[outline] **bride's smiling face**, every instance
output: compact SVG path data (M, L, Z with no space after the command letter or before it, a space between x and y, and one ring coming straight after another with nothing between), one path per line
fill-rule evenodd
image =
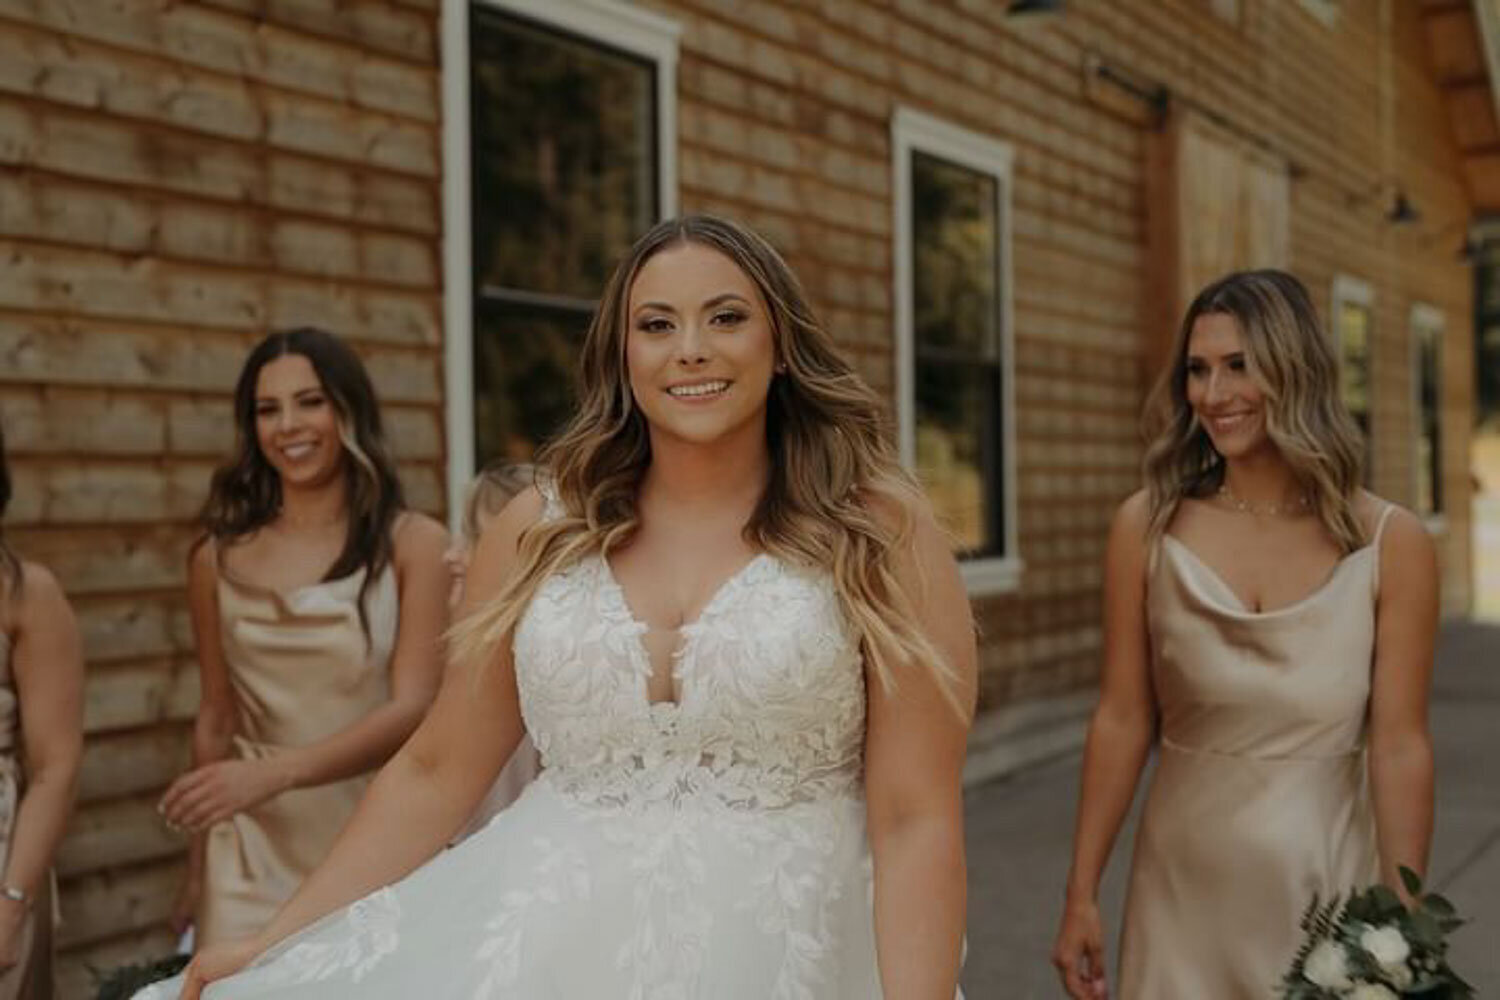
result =
M641 267L629 292L625 354L630 389L654 435L665 435L696 444L710 444L750 424L765 425L768 395L775 368L775 339L767 307L750 277L724 253L695 242L683 242L657 253Z

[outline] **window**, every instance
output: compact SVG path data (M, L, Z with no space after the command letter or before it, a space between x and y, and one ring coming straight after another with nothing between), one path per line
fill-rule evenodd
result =
M1476 427L1486 436L1500 432L1500 238L1488 233L1479 235L1482 242L1474 270L1475 292L1474 366L1475 370Z
M1372 408L1373 291L1368 283L1342 275L1335 279L1332 294L1331 325L1340 364L1341 394L1345 404L1357 424L1364 438L1364 479L1367 486L1371 482L1373 453Z
M897 405L902 458L922 482L941 520L954 535L971 592L986 593L1016 588L1022 566L1017 550L1010 263L1011 150L1006 144L903 108L892 121L895 178Z
M1415 486L1414 505L1416 512L1430 519L1443 514L1442 438L1441 417L1442 383L1442 343L1445 326L1443 314L1432 306L1419 303L1412 306L1410 321L1412 348L1412 371L1414 375L1415 452L1414 459Z
M468 26L445 35L445 63L458 62L458 79L445 64L447 111L445 207L449 237L448 274L470 279L451 281L447 301L450 458L450 496L456 496L476 464L495 458L526 460L572 411L577 352L609 270L639 234L675 210L675 117L677 26L617 0L584 0L562 5L541 0L477 0L467 5Z

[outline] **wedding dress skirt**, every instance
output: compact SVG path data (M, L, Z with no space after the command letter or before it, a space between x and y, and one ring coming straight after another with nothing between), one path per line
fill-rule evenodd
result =
M686 624L673 666L679 701L653 705L646 696L651 664L636 620L603 558L589 558L543 582L516 631L515 659L522 711L544 768L516 803L475 834L413 873L285 941L240 974L210 986L206 999L436 1000L877 1000L881 996L874 945L871 872L863 793L865 686L858 639L844 616L830 578L762 554L725 582L696 621ZM170 983L142 999L176 997Z

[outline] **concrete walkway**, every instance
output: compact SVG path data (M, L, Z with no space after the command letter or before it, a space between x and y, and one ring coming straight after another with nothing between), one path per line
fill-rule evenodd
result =
M1064 996L1047 959L1058 920L1068 862L1079 773L1079 754L1075 751L968 790L967 810L970 885L969 956L964 982L969 1000L1055 1000ZM1455 934L1452 958L1455 968L1477 987L1479 997L1500 996L1500 625L1464 624L1446 626L1440 640L1431 717L1437 758L1438 811L1430 884L1449 896L1472 923ZM1108 928L1117 934L1133 827L1123 834L1106 877L1103 901Z

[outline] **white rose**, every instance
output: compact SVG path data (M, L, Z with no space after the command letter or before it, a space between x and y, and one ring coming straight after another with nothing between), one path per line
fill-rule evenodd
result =
M1365 928L1360 937L1360 946L1371 955L1385 972L1399 966L1403 966L1410 954L1410 946L1397 927L1388 926Z
M1399 1000L1398 996L1384 985L1363 983L1358 985L1347 995L1350 1000Z
M1352 985L1348 972L1346 957L1342 946L1333 940L1325 939L1317 944L1309 954L1304 964L1303 973L1306 979L1314 985L1327 989L1347 989Z

